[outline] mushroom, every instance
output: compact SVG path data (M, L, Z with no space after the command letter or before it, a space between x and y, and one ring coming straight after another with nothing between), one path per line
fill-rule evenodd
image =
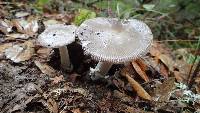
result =
M39 35L37 40L42 46L52 48L59 48L60 57L61 61L61 66L65 71L69 71L72 70L72 64L70 62L67 46L69 44L75 41L75 30L78 28L74 25L70 25L58 24L53 24L55 25L50 25L46 28L44 32Z
M135 19L121 20L120 20L116 18L108 18L98 17L96 18L87 20L83 22L80 26L77 31L77 35L79 38L82 44L85 54L90 55L95 60L100 61L95 68L90 70L90 74L98 74L103 75L107 74L107 73L113 64L120 64L128 62L144 55L148 52L149 48L151 45L153 38L153 37L152 33L150 29L146 24L141 21Z

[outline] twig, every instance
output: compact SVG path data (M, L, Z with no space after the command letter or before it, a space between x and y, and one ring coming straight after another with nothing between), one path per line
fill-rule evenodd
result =
M197 47L195 53L195 58L189 72L188 79L187 78L188 82L187 82L190 90L191 86L192 87L194 80L194 79L197 75L200 65L200 61L198 64L195 70L194 69L194 73L191 75L192 70L197 59L197 54L199 50L200 46L200 38L199 38Z
M163 40L159 41L155 41L158 42L180 42L178 41L183 42L197 42L199 40Z
M192 75L189 80L191 81L188 82L188 86L190 90L194 82L194 78L196 78L196 75L197 77L199 70L200 72L200 62L199 60L198 64L195 69L193 74Z

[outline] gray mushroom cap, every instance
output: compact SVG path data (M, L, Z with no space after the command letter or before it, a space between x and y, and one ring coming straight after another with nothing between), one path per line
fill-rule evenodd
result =
M58 48L69 44L75 41L75 32L77 28L75 25L68 25L60 24L57 24L53 25L49 25L45 30L45 31L38 36L38 40L37 40L42 46L47 47L54 48Z
M86 54L87 54L91 55L93 59L100 61L103 61L115 63L123 63L137 58L147 53L152 42L153 38L153 37L152 33L150 29L146 24L141 21L134 19L125 20L121 21L116 18L107 18L100 17L96 18L87 20L81 24L77 31L77 34L81 42Z

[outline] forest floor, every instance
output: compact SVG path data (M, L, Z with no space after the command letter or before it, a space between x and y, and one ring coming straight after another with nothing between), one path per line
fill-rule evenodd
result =
M88 74L90 67L94 67L98 63L87 56L84 55L81 45L77 43L73 43L68 46L71 61L74 66L74 70L71 72L65 72L60 67L60 59L58 49L45 48L39 45L36 41L39 34L45 29L45 25L57 23L65 23L70 24L75 14L66 14L46 13L42 15L37 15L28 10L27 5L23 4L16 4L0 2L1 11L0 12L0 55L0 112L3 113L101 113L114 113L118 112L123 113L152 113L156 112L177 113L187 113L200 112L200 77L197 68L190 68L198 66L196 64L192 65L185 62L184 60L184 56L187 51L184 49L180 49L173 51L161 42L155 40L149 52L146 56L131 62L129 66L119 65L113 65L106 79L101 79L93 82ZM187 86L189 75L197 76L194 82L192 78L191 80L193 84L191 88Z

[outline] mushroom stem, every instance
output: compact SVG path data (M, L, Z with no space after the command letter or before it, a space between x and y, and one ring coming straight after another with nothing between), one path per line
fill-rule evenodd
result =
M61 67L66 71L71 71L72 70L72 66L70 62L68 51L67 46L63 46L59 48L61 63Z
M96 70L102 75L106 75L110 69L112 67L113 63L107 62L99 62L95 68L95 70Z

